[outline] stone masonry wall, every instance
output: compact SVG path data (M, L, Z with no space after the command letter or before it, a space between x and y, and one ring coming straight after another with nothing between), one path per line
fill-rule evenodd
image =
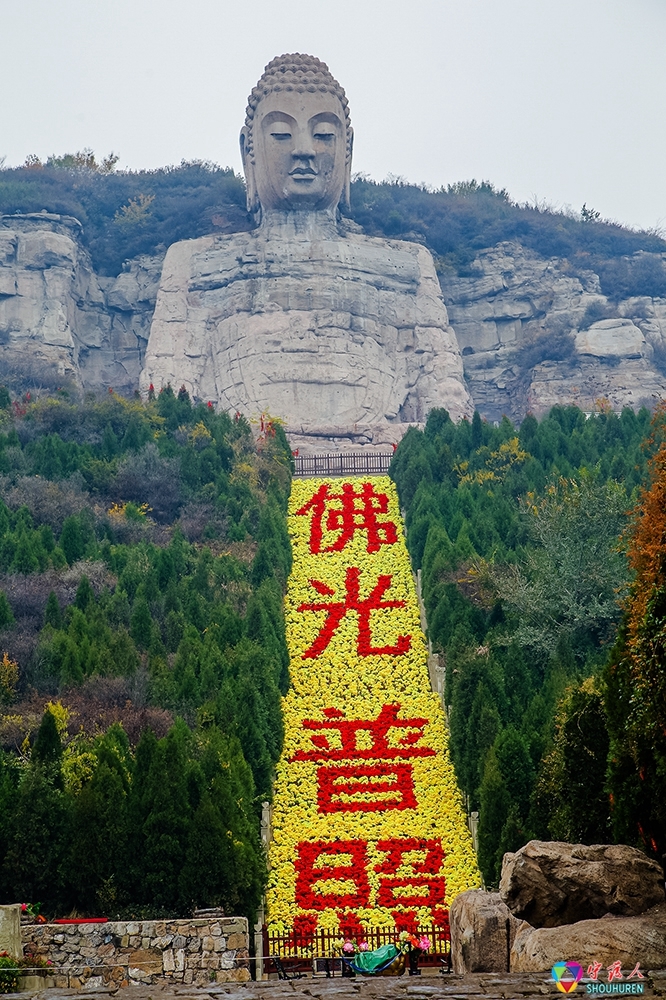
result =
M68 925L58 924L26 925L22 927L23 952L53 963L49 975L60 988L95 987L114 982L121 986L136 983L150 984L165 980L187 984L205 985L214 982L243 982L250 979L248 955L248 923L244 917L157 921L115 922Z

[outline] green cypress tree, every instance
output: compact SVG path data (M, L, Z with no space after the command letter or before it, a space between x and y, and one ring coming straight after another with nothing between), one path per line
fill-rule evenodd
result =
M192 818L183 865L179 879L180 898L183 909L190 910L195 907L224 905L228 883L233 876L233 847L218 809L212 803L209 795L205 792Z
M16 572L24 574L29 574L35 572L39 569L39 561L35 549L34 541L26 529L21 529L17 534L17 541L11 568Z
M144 883L148 899L152 905L170 908L176 907L179 899L179 876L185 860L190 824L186 759L183 731L175 725L165 737L159 741L149 771L144 799L147 815L143 825L145 839L144 862Z
M3 630L14 624L15 619L10 605L4 591L0 590L0 630Z
M63 623L62 614L58 600L54 591L50 591L45 608L44 625L49 625L55 629L61 629Z
M69 565L84 557L85 546L84 539L79 519L75 514L65 519L59 540L59 544L63 551Z
M130 635L140 650L146 650L150 647L152 635L152 618L147 600L144 595L139 595L135 601L132 613L130 625Z
M78 586L74 603L76 607L85 612L91 603L95 604L95 595L87 576L83 575Z
M72 815L70 850L68 862L70 891L77 907L89 912L121 902L119 894L126 862L128 841L127 810L127 789L120 772L104 759L98 764L91 780L82 790L75 800Z
M37 900L42 902L47 912L55 912L68 904L63 877L64 865L68 847L70 801L63 791L51 780L47 768L33 762L21 780L8 833L8 844L3 866L2 877L7 896L12 899Z

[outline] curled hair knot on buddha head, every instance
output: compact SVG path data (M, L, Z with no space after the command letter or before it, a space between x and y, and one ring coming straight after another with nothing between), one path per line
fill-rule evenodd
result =
M258 147L254 127L258 127L257 110L262 100L273 94L304 94L316 102L316 95L333 95L340 103L344 133L345 178L340 200L345 205L349 205L349 194L353 138L348 101L344 89L332 75L325 63L310 54L292 53L276 57L267 64L262 75L248 98L244 128L241 133L241 151L246 178L248 210L256 214L260 211L261 205L255 182Z

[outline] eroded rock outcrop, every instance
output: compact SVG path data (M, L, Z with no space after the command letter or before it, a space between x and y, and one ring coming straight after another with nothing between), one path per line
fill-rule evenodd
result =
M24 215L0 216L0 378L6 383L22 387L27 384L54 387L70 383L82 388L96 389L111 386L122 391L133 391L137 386L154 307L162 257L142 257L130 262L116 279L96 276L89 257L80 240L81 226L75 218L45 213Z
M614 409L650 407L666 396L666 379L662 362L666 340L666 299L633 296L615 303L602 294L598 275L591 270L573 273L567 261L557 258L545 259L515 243L504 243L478 254L466 278L444 271L440 279L450 319L462 351L466 377L475 405L486 419L499 420L504 414L519 422L528 411L540 416L556 404L573 404L592 412L602 399Z
M619 959L624 969L631 969L637 961L644 970L666 967L666 905L661 904L638 916L624 917L610 915L600 919L585 920L559 927L533 928L525 922L516 934L511 951L511 972L530 972L547 971L565 956L572 958L585 967L597 961L606 967Z
M534 927L556 927L609 914L627 916L640 914L651 907L666 902L664 891L664 874L659 864L637 849L624 845L576 845L560 842L531 841L514 854L506 854L503 861L500 888L501 898L515 916L530 923Z
M492 893L481 890L470 890L457 895L451 905L449 915L451 934L451 956L453 972L460 975L477 972L509 972L510 952L518 930L523 927L523 922L515 917L507 907L498 893Z

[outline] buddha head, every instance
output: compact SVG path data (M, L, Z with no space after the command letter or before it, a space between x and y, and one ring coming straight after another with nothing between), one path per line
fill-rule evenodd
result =
M256 213L261 209L314 211L335 209L340 202L348 207L353 137L347 100L343 89L331 75L326 64L311 56L297 53L279 56L270 62L248 100L245 125L240 134L241 153L246 181L248 211Z

